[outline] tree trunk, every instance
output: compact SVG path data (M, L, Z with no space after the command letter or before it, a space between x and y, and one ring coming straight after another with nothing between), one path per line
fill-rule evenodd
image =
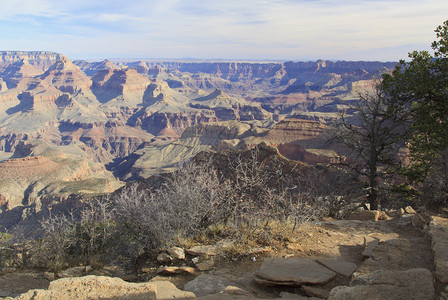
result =
M380 203L378 195L377 185L377 168L372 166L370 170L369 179L369 190L367 198L370 205L370 210L378 210L379 208Z

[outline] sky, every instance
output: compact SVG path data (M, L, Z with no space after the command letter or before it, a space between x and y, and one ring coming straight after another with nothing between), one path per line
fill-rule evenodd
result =
M0 50L53 51L67 55L70 59L157 58L236 59L249 60L283 60L304 61L321 59L336 60L396 61L407 58L407 53L416 50L430 50L431 42L436 39L434 29L448 19L448 0L226 0L0 0Z

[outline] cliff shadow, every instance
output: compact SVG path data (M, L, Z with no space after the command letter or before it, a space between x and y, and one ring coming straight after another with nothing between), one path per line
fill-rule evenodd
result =
M115 89L99 88L101 87L92 86L91 90L99 102L103 104L109 102L109 101L118 97L122 95L122 91Z

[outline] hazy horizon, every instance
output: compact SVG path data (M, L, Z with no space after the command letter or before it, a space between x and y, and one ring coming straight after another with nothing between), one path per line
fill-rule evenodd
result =
M54 0L22 0L18 6L15 0L4 0L0 14L0 25L3 30L0 43L5 50L40 51L53 51L67 55L71 59L99 60L104 59L172 59L276 61L314 61L320 59L335 61L396 61L407 58L407 53L416 50L430 50L430 44L435 38L434 29L445 21L448 2L439 0L428 1L378 0L369 1L301 0L280 0L246 1L226 0L211 3L203 0L134 0L126 3L116 0L105 1L69 0L63 2Z

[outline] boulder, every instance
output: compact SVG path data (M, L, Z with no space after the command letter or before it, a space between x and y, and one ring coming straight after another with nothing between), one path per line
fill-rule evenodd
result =
M172 262L173 260L173 256L172 258L169 254L165 253L162 253L157 256L157 261L161 264L167 264Z
M259 269L255 272L254 279L258 283L269 286L281 285L294 286L305 284L324 284L328 282L336 276L336 273L330 270L310 259L304 258L267 258L262 264Z
M168 251L169 255L174 259L179 260L184 260L185 258L185 253L184 249L177 247L171 247Z
M181 291L175 287L172 283L166 282L132 283L125 282L122 279L109 277L89 275L89 276L73 278L64 278L51 282L48 290L31 290L14 299L23 300L43 300L49 299L68 300L75 299L79 300L96 299L132 299L136 300L151 299L194 299L195 297L193 293Z
M429 235L431 238L431 246L434 257L435 275L438 280L443 283L448 284L448 219L439 217L433 216L430 224Z
M339 286L332 289L327 300L384 299L407 300L416 299L414 300L434 299L434 295L435 291L431 272L426 269L420 268L418 269L412 269L404 271L396 271L382 270L367 274L356 279L351 282L349 287L345 286Z
M201 274L193 280L185 284L184 290L192 292L198 297L213 294L217 294L225 291L227 287L234 285L230 281L224 278L217 276L209 274Z

